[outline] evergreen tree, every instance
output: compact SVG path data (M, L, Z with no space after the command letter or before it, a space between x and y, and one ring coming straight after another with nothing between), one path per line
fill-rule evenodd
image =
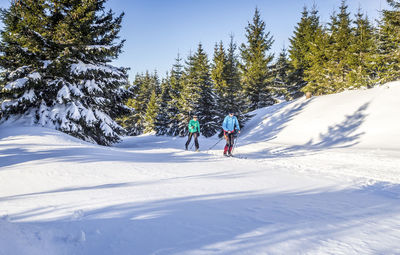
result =
M323 26L319 26L315 33L315 37L312 43L309 44L309 50L305 56L310 66L304 70L304 79L308 84L301 89L303 93L310 92L316 95L321 95L332 91L327 90L326 86L326 82L325 69L329 60L329 54L328 56L329 48L329 36L326 30Z
M146 112L144 116L144 124L143 122L144 131L142 132L147 133L152 132L156 130L156 119L158 111L157 97L157 93L156 90L153 90L146 108Z
M220 43L215 45L214 51L213 62L211 70L211 77L213 81L217 97L218 113L218 123L221 123L223 119L225 114L229 111L231 107L231 103L234 99L233 93L228 93L233 91L229 87L228 82L228 78L227 55L221 40Z
M261 20L259 10L256 8L252 23L249 22L246 31L247 45L242 43L240 50L243 63L240 65L242 72L242 76L244 91L248 101L248 109L252 110L273 104L277 101L272 97L274 92L271 84L273 80L273 75L270 71L269 66L274 57L273 54L267 54L267 51L270 50L273 43L273 38L270 34L270 32L265 33L265 22Z
M161 88L162 92L158 104L159 106L156 118L155 119L155 130L157 135L163 135L167 134L171 127L171 113L169 108L169 104L171 101L171 88L170 79L167 73L165 80L164 78L161 84Z
M347 87L359 88L360 87L371 86L375 83L376 72L373 71L373 66L375 62L373 58L376 54L377 50L376 45L377 45L374 33L374 29L366 15L362 14L361 9L359 9L356 15L356 18L354 22L355 26L353 30L352 42L349 48L349 64L350 72L348 73L348 77L346 77L347 83Z
M393 9L391 10L384 10L382 19L380 23L379 30L379 37L378 56L376 60L377 64L377 69L379 73L379 78L378 82L383 83L395 80L400 79L400 5L399 1L391 0L386 0Z
M210 73L210 69L207 56L203 49L201 44L199 44L197 51L193 56L189 56L187 63L185 75L185 82L182 94L182 106L180 116L181 123L180 124L181 135L187 135L187 124L191 117L195 114L197 115L201 126L201 134L207 137L214 135L219 128L218 117L216 109L216 98Z
M156 71L152 74L147 71L146 70L145 74L137 74L134 81L132 85L129 89L132 93L133 96L127 100L126 106L134 110L130 114L125 116L119 120L123 127L127 129L129 135L139 135L143 133L145 128L146 122L145 118L148 106L152 95L154 91L157 97L160 90L159 79Z
M198 86L191 86L195 83L194 74L194 57L190 51L190 53L185 62L184 70L183 74L181 78L182 82L182 89L180 95L178 104L179 106L179 112L177 116L178 125L177 132L179 136L186 136L188 133L188 124L191 118L195 114L194 107L199 100L199 96L200 90Z
M350 49L352 41L354 40L352 32L351 25L350 13L347 11L348 7L345 0L342 0L339 12L336 17L334 13L332 17L331 16L330 31L331 35L330 36L329 59L328 66L325 70L325 74L328 78L324 85L334 92L339 92L347 88L348 84L346 79L351 69L349 64L351 55L350 54Z
M318 12L315 6L312 7L311 14L305 6L303 10L301 19L295 28L294 35L290 39L290 46L288 51L290 60L291 70L289 74L289 82L288 86L289 98L296 98L301 96L304 94L300 91L307 83L304 79L304 71L310 68L311 64L307 55L310 51L310 45L314 43L317 30L320 28L320 24L319 19Z
M350 13L347 11L348 7L345 0L342 0L339 13L332 13L329 25L329 33L327 33L323 27L319 27L316 31L314 43L310 44L310 50L306 57L307 61L309 61L311 65L305 72L305 80L309 83L302 89L304 93L308 91L316 95L340 92L348 87L347 78L351 70L350 67L350 49L353 39L353 35L351 25Z
M147 106L141 103L145 100L143 91L144 85L144 76L140 74L136 74L135 79L133 83L129 88L132 93L132 97L127 100L126 106L132 109L131 113L119 119L120 124L127 130L127 135L140 135L143 131L143 114Z
M115 67L109 64L113 59L117 58L123 46L123 41L117 42L123 14L117 17L110 11L104 13L104 6L105 0L87 1L80 0L72 1L41 0L37 1L18 1L14 0L8 9L2 9L0 15L4 25L4 29L1 33L0 52L0 66L2 70L0 78L3 116L3 120L23 117L29 119L36 124L57 129L82 139L104 145L108 145L119 140L119 136L124 130L113 119L130 110L123 103L129 92L123 88L128 83L126 69Z
M251 117L247 114L248 110L247 108L245 95L243 92L242 83L241 85L240 78L239 61L236 52L237 46L233 39L233 36L230 37L230 42L229 46L227 50L226 75L227 79L227 96L232 99L228 103L230 109L224 109L226 115L229 111L233 111L236 115L239 121L241 126L244 126L245 122Z
M171 100L167 104L170 120L169 124L169 128L167 134L172 136L176 136L180 134L180 115L181 117L180 111L183 100L181 95L183 88L183 67L181 63L182 60L179 54L177 55L176 61L172 68L169 82L170 84L170 96Z
M280 91L277 91L277 95L285 97L286 101L287 100L294 98L290 94L295 94L299 91L292 91L290 90L294 88L289 86L290 82L290 78L289 75L291 68L287 55L287 51L286 48L283 48L275 65L274 68L275 77L274 82L275 83L274 87L279 88L280 88Z

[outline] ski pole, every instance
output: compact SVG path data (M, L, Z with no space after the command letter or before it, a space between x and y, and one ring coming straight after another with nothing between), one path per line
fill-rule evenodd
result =
M224 137L222 137L216 142L218 143L216 143L207 150L210 150L216 146Z
M235 142L234 141L234 145L231 152L232 154L235 148L236 148L240 133L239 132Z

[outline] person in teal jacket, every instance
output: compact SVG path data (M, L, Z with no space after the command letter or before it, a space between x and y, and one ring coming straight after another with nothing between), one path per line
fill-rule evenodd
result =
M232 150L234 142L234 137L236 130L239 134L240 132L240 128L239 123L237 119L234 115L233 111L230 111L228 115L229 116L226 116L223 122L222 127L224 131L224 136L226 140L226 146L225 144L223 155L228 156L232 156Z
M192 120L190 120L188 125L189 131L188 139L185 145L185 149L188 150L188 145L189 145L193 135L194 138L195 146L196 151L200 150L199 149L198 137L200 136L200 125L198 120L197 119L197 115L194 115Z

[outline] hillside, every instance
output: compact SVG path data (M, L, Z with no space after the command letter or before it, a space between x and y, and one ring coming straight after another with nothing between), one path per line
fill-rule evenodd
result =
M317 148L324 149L346 147L379 149L400 149L400 119L396 117L400 115L400 82L393 82L380 87L364 90L354 90L336 94L314 97L309 100L302 98L293 102L283 103L256 111L256 115L247 125L247 132L244 138L252 142L256 140L265 141L270 141L274 143L294 145L301 145L310 149Z
M0 255L17 254L39 255L68 254L338 254L400 254L400 119L400 81L368 90L347 91L343 93L296 100L257 110L240 135L234 158L222 157L223 140L211 150L207 149L219 141L217 137L207 139L200 137L200 153L183 150L185 138L159 137L148 135L124 138L123 142L112 147L104 147L84 142L54 130L9 123L0 125Z

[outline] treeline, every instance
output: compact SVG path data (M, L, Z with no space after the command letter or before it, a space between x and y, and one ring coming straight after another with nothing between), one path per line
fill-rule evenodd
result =
M360 8L353 18L349 12L345 1L343 1L337 13L332 13L328 25L322 25L319 19L318 12L314 7L310 12L304 8L301 20L296 27L289 51L290 61L296 77L299 81L299 84L303 84L301 91L308 92L318 95L340 92L344 90L363 87L368 87L399 79L400 75L399 57L400 49L400 4L393 0L387 0L394 10L384 10L376 28Z
M228 46L220 42L215 45L214 55L209 58L199 43L196 51L183 59L179 55L167 75L161 79L156 72L137 74L132 85L128 83L127 68L113 66L111 62L118 57L122 50L124 41L118 40L123 14L117 15L104 9L105 0L86 1L82 0L67 1L51 0L41 1L11 0L9 9L0 9L0 18L3 24L0 45L0 122L12 119L24 119L26 123L53 128L87 141L108 145L119 141L121 136L127 133L133 135L151 132L161 135L182 136L187 134L187 123L194 114L198 115L203 136L209 137L219 132L223 117L230 111L235 112L243 126L251 111L274 104L281 100L290 100L309 92L318 95L339 92L348 89L372 86L400 78L400 0L387 0L392 10L384 10L376 27L361 10L352 17L344 0L326 25L322 24L315 7L310 10L304 8L301 19L296 26L287 51L283 49L277 58L271 52L273 37L267 30L258 8L245 30L246 42L238 46L232 37Z
M155 132L159 135L183 136L187 134L187 124L193 115L198 115L201 126L201 134L208 138L220 131L223 119L229 111L235 112L242 126L250 116L249 112L259 108L271 105L281 100L293 98L295 94L285 81L288 66L287 53L283 53L277 63L273 63L274 55L270 51L274 39L266 29L265 22L261 19L259 10L256 9L253 19L246 28L246 35L248 42L238 47L231 35L229 46L225 46L222 41L215 44L214 53L210 61L200 42L196 51L184 60L178 55L175 63L164 79L159 78L157 72L136 75L133 85L129 89L134 96L128 100L127 105L133 109L133 114L120 119L121 124L128 130L129 134L134 135L150 132Z
M127 105L133 109L133 113L119 120L132 136L153 131L160 135L182 136L187 134L187 124L193 114L199 115L203 135L207 137L212 136L220 130L220 123L228 111L235 111L243 125L249 117L248 113L256 109L274 104L282 100L290 100L301 96L306 92L310 92L314 95L320 95L339 92L349 89L364 87L370 87L400 78L400 4L393 0L387 0L393 10L384 10L376 27L361 9L352 17L344 0L337 11L330 16L330 21L325 25L321 22L315 5L310 10L305 6L300 20L296 26L288 50L284 48L276 59L270 51L274 40L261 17L258 8L245 30L247 41L238 48L232 37L228 46L220 42L215 45L214 53L210 60L199 43L196 53L190 55L184 60L178 55L176 62L166 76L160 80L157 73L137 74L130 88L134 96L128 100Z

